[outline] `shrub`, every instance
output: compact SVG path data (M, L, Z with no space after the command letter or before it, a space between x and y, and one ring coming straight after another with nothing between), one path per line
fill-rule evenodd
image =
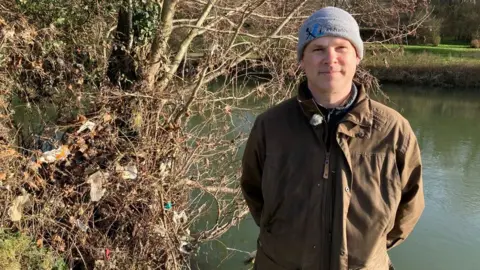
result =
M478 39L473 39L471 42L471 47L474 48L480 48L480 40Z
M437 46L440 45L441 41L441 37L440 35L436 35L432 37L432 42L433 46Z

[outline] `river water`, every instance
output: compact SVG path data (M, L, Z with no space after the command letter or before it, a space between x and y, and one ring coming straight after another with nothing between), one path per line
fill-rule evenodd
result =
M387 85L382 88L389 96L392 101L388 104L403 114L410 122L417 136L421 148L424 167L424 180L426 207L423 215L416 228L406 242L391 251L390 256L397 270L480 270L480 91L477 95L471 91L449 91L438 89L404 87ZM194 269L209 270L213 269L232 270L250 269L252 265L244 265L244 261L248 256L245 252L255 251L258 229L249 215L240 225L231 229L220 239L202 246L193 266ZM252 120L257 112L242 112L246 118Z

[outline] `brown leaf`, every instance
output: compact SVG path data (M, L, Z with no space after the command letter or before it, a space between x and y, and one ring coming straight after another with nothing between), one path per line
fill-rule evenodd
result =
M103 118L104 123L105 122L108 122L112 120L112 116L108 113L106 113Z
M2 151L0 151L0 159L10 158L15 157L18 155L17 151L11 148L7 148L9 149L6 149Z
M43 246L43 238L42 240L41 238L37 240L36 243L38 248L42 248Z
M65 251L66 246L64 240L57 234L56 233L53 237L53 243L56 248L60 251L62 252Z
M87 121L88 119L83 115L78 115L77 118L78 121L83 123Z
M0 172L0 181L2 181L6 180L7 176L7 174L3 172Z

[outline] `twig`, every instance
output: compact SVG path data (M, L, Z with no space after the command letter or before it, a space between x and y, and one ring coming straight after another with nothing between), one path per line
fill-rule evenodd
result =
M181 116L186 113L193 101L196 97L197 93L198 92L200 88L204 86L204 82L203 84L206 74L207 74L208 66L206 66L203 70L202 74L198 82L191 95L189 99L182 109L176 116L173 121L177 124L180 119Z

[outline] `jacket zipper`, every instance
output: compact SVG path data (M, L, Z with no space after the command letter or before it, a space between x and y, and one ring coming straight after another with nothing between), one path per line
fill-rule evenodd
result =
M329 166L330 158L330 154L327 150L324 164L324 171L323 178L327 180L328 180L329 176Z
M328 142L329 140L329 131L328 127L329 127L328 121L330 121L330 113L327 118L327 122L325 122L325 128L326 134L324 144L325 142L326 154L324 164L324 169L323 178L326 180L330 179L329 178L329 171L330 155L330 151Z

